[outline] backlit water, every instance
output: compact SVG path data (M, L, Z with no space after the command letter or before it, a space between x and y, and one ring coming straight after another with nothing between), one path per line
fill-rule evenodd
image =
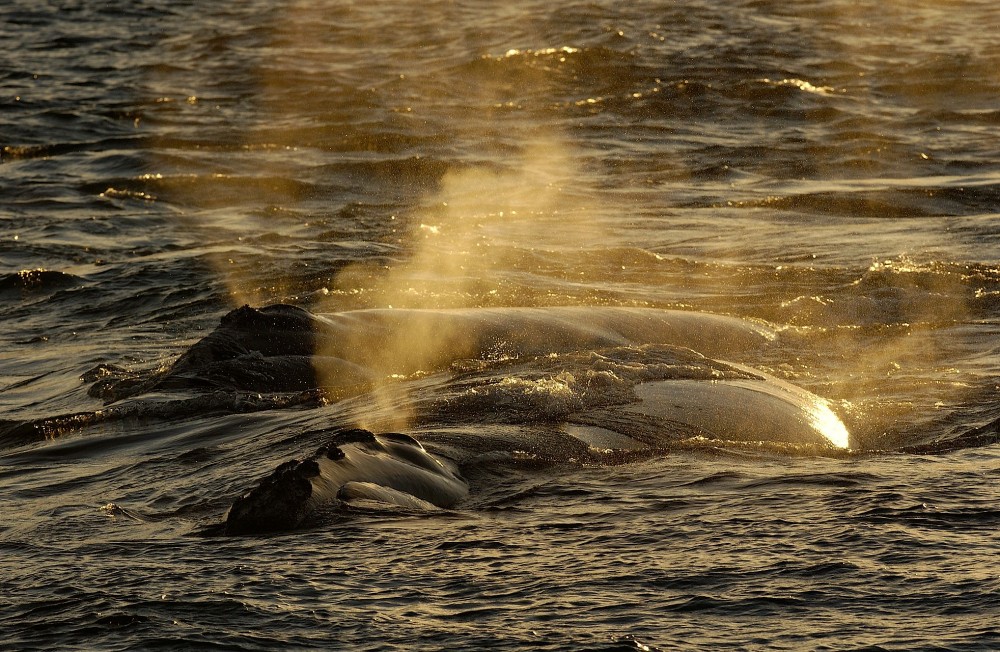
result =
M760 649L986 650L1000 648L998 332L1000 328L1000 5L987 1L466 2L35 2L8 0L0 10L0 549L0 647L7 649L490 649L497 650ZM780 333L778 345L736 359L827 398L855 439L851 453L709 443L619 464L505 462L472 470L481 497L466 507L431 515L374 512L287 534L233 538L200 536L242 492L282 461L316 449L310 430L350 422L365 398L200 411L185 403L96 417L114 408L87 394L102 364L140 373L167 366L235 306L291 303L322 314L367 308L630 306L706 311L762 321ZM445 374L407 378L423 396L446 402L459 390ZM537 403L518 406L525 421L547 419L560 387L539 382ZM459 414L471 438L482 416L511 410L509 395Z

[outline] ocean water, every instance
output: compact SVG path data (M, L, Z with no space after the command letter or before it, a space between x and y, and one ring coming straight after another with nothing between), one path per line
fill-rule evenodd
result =
M982 0L595 2L384 2L100 3L7 1L0 10L0 488L0 649L688 650L986 650L1000 648L1000 401L1000 139L1000 5ZM848 449L727 436L672 439L662 445L603 456L550 445L569 415L629 399L628 373L673 382L686 353L635 337L611 346L603 311L633 308L723 314L774 334L768 345L712 353L710 336L693 349L818 395L851 434ZM499 329L533 307L592 333L559 346L531 353L508 347L520 327L473 356L457 349L455 334L430 329L385 344L384 354L410 367L361 386L329 377L291 389L267 377L251 390L224 379L180 388L151 384L236 307L287 304L349 321L370 308L409 314L493 316ZM463 451L470 498L444 510L350 509L289 531L249 536L214 536L232 503L284 461L309 455L336 429L357 426L410 433L428 445ZM362 319L343 346L369 331Z

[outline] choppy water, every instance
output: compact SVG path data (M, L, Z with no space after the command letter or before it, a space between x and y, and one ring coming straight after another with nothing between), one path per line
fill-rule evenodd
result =
M0 647L12 649L679 649L994 649L1000 646L998 390L1000 305L1000 140L1000 6L988 1L634 2L397 3L289 2L111 4L10 0L0 11L0 392ZM415 393L387 407L337 393L282 403L273 395L182 399L155 393L124 409L88 395L100 365L118 375L164 369L233 307L288 302L323 314L366 308L630 306L706 311L757 320L779 331L779 344L733 358L825 397L853 434L852 452L707 442L615 464L513 458L468 469L480 497L443 513L368 512L288 534L235 538L199 536L241 493L281 462L316 449L315 430L351 424L367 406L387 424L428 432L458 423L472 440L510 422L528 432L551 419L566 383L538 362L533 398L503 392L453 407L455 397L504 376L499 360L399 381ZM420 410L427 404L453 404L451 414Z

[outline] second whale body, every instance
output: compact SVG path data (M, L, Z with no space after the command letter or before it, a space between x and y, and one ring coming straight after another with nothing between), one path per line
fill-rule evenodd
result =
M299 391L316 387L341 388L365 385L388 376L440 370L459 360L507 358L646 344L664 344L688 348L710 356L729 355L764 346L776 336L767 326L731 317L687 311L621 307L497 308L428 310L414 309L376 309L317 315L291 305L277 304L258 309L244 306L225 315L217 328L186 351L167 370L146 378L104 377L94 384L89 393L110 402L153 391L184 389L222 389L267 392Z

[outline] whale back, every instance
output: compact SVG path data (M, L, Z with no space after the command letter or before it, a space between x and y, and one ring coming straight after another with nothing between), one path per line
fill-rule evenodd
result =
M597 349L623 345L666 344L693 349L709 356L725 355L760 348L776 338L772 330L760 324L727 316L686 311L623 307L549 307L545 308L492 308L435 310L423 309L387 309L355 311L317 316L317 352L322 355L345 360L385 372L405 373L440 368L463 358L512 357Z

